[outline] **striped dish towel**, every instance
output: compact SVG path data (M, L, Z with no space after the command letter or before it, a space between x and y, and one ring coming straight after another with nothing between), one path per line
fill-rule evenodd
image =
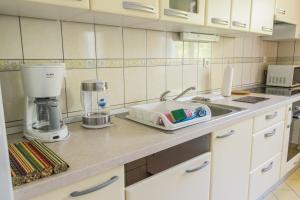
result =
M9 144L9 154L10 160L12 181L14 186L18 186L27 183L31 182L35 180L65 171L69 168L69 165L58 156L51 150L43 144L35 140L31 141L27 141L14 144Z

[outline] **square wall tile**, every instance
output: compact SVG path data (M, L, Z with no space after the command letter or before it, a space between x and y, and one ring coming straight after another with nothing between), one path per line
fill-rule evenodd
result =
M164 66L159 66L155 67L148 67L147 70L147 99L154 99L159 98L162 93L166 91L166 67Z
M210 85L210 65L205 66L201 65L199 65L198 68L198 91L205 91L210 90L211 86Z
M183 41L180 40L180 38L179 33L171 32L167 32L167 58L183 58Z
M94 26L93 24L89 24L70 22L62 22L63 47L64 51L64 58L67 59L94 59L96 58L95 51L95 37Z
M224 38L222 37L219 38L221 39L217 42L213 42L212 45L212 58L223 58L223 44Z
M146 31L141 29L124 28L123 31L124 51L124 58L127 59L142 58L146 58Z
M261 39L259 38L261 37L253 37L252 50L252 57L262 57L262 45L263 43Z
M126 68L124 69L125 83L125 103L135 102L138 101L142 101L146 100L146 88L147 90L146 83L146 67L132 67L130 68Z
M243 56L243 50L244 42L244 38L242 37L238 37L234 39L234 57L239 58Z
M122 29L121 27L107 26L101 25L97 25L95 26L96 36L96 45L97 59L104 59L109 58L107 59L118 58L123 58L123 46L122 33Z
M82 106L81 105L81 93L80 95L81 87L81 82L85 80L93 80L97 79L96 73L96 69L73 69L71 70L67 70L66 82L66 86L67 102L68 112L75 112L83 110ZM96 100L97 99L93 100L96 101Z
M61 26L59 21L45 20L36 19L28 18L21 18L21 27L23 46L24 55L24 59L62 59L63 57L62 49Z
M179 66L167 66L166 69L166 82L167 90L169 90L171 91L170 96L176 95L182 92L182 70L183 70L181 65Z
M199 43L198 57L201 58L211 58L212 52L212 43Z
M263 41L263 56L270 57L277 57L278 42L270 41Z
M251 63L243 63L242 78L242 84L245 85L250 84L251 82L251 77L252 69L251 69L253 64Z
M0 59L21 59L23 58L22 53L21 39L19 23L19 18L17 17L6 16L0 15L0 28L1 26L0 33Z
M278 57L292 57L294 56L295 42L293 41L280 41L278 44Z
M147 33L147 58L166 58L166 32L148 30Z
M264 71L263 70L263 65L259 63L253 63L251 69L251 83L262 83Z
M211 89L220 89L222 84L223 78L223 64L212 64L211 67L211 75L210 79L211 81L210 86L211 84Z
M242 85L242 80L243 64L241 63L234 63L236 64L232 64L233 70L234 68L233 82L233 86L238 86Z
M230 58L234 57L234 54L235 40L234 38L224 37L223 44L223 58Z
M4 108L5 120L7 122L22 120L24 116L24 95L22 83L21 74L19 71L9 71L7 72L0 72L0 78L2 91Z
M184 65L183 68L183 79L182 77L183 83L183 90L184 90L190 87L196 87L196 90L197 92L198 80L198 70L197 65ZM195 91L191 91L191 92L195 92Z
M196 42L184 42L184 58L198 58L198 43Z
M243 46L243 57L252 57L253 40L253 37L244 37Z
M117 105L124 104L124 79L123 68L98 68L98 79L103 81L107 81L108 83L108 91L104 92L103 94L107 99L108 106L109 105Z
M300 42L298 39L295 44L295 48L294 57L300 57Z

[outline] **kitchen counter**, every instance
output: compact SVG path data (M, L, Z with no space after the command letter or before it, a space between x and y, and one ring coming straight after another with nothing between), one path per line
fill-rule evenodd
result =
M220 118L188 127L175 131L164 131L133 122L128 120L115 117L113 119L114 126L103 129L92 130L82 128L79 123L68 124L70 136L67 140L55 143L50 143L46 145L55 152L70 165L70 169L65 172L14 188L15 200L26 200L36 196L95 175L117 166L122 165L135 160L160 151L179 144L213 132L254 116L291 103L300 99L300 95L292 97L288 97L259 94L253 94L251 95L270 98L269 100L255 104L249 104L232 101L233 99L241 96L235 96L212 102L215 103L247 108L248 110L233 115ZM22 140L22 134L14 134L8 136L9 143L16 142Z

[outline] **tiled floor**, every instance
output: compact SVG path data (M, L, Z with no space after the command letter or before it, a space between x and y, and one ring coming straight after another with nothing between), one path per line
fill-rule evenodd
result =
M270 194L269 195L269 196L264 199L267 200L300 200L300 168L299 168L283 183Z

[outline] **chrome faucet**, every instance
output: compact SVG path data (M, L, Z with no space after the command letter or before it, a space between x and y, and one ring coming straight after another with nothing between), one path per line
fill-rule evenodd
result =
M186 89L174 98L173 100L176 100L183 96L188 92L192 90L196 90L197 89L193 86L191 87L190 87Z
M160 101L167 101L167 98L166 97L168 93L169 95L170 91L168 90L166 91L165 92L161 94L160 99Z

